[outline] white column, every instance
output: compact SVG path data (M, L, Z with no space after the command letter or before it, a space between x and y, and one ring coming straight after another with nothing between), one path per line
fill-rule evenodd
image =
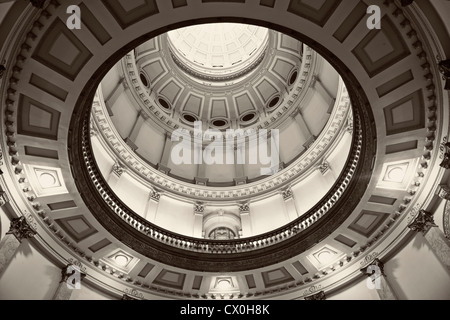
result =
M164 166L168 166L170 158L172 147L173 142L172 142L170 133L166 133L164 146L163 150L159 163L160 164Z
M142 127L142 126L148 118L147 114L141 110L142 111L139 111L134 124L131 131L129 135L125 140L126 143L131 147L134 152L138 149L136 145L135 144L137 138Z
M160 195L158 192L151 190L149 196L145 215L145 219L153 223L156 221L156 217L158 209L160 197Z
M110 116L113 116L112 109L115 103L118 99L122 93L124 93L128 86L125 80L125 78L121 78L112 91L105 99L105 104L109 113Z
M428 212L424 210L420 210L415 218L408 226L411 230L422 233L426 240L429 244L432 250L438 258L443 265L450 271L450 240L446 238L444 234L438 227L434 222L432 213Z
M33 237L37 233L28 223L25 217L21 216L23 217L12 219L9 230L0 242L0 275L3 273L10 262L19 248L23 239L27 239Z
M239 206L240 217L241 221L242 237L247 237L252 236L252 228L251 223L250 212L249 203L246 203Z
M204 209L204 205L202 204L197 203L195 204L194 205L194 213L193 211L194 216L193 235L193 237L202 238L203 236L203 223Z
M292 221L298 218L298 212L296 207L295 202L291 188L289 186L289 188L283 191L282 190L282 194L283 200L284 200L288 218L289 221Z
M314 79L312 83L312 87L318 92L327 103L329 106L328 113L331 114L333 108L335 103L336 99L324 86L319 77L314 77Z
M369 277L371 282L372 282L371 286L377 291L380 300L398 300L397 296L391 286L388 280L386 275L384 273L384 264L377 258L373 260L363 268L360 270Z
M301 112L301 110L298 110L298 111L293 117L298 126L300 132L306 141L304 145L305 148L308 148L310 144L314 141L315 138L312 133Z
M107 182L113 191L117 190L121 176L125 169L119 164L117 163L112 166L111 171L107 179Z
M61 272L61 280L58 287L55 292L53 300L70 300L73 290L80 289L81 282L86 276L84 269L80 263L74 264L70 263L63 268Z

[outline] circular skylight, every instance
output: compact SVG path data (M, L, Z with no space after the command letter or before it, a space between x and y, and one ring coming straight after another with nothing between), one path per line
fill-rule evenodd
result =
M214 24L205 24L192 26L174 30L168 33L168 38L171 50L176 57L188 67L205 74L226 76L244 70L248 67L257 62L266 48L268 37L268 29L251 25L230 23L216 23Z

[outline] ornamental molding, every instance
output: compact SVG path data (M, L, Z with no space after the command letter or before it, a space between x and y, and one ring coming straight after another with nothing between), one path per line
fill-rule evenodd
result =
M310 172L316 162L330 152L337 143L348 121L348 117L353 117L348 92L344 84L340 80L339 93L330 119L320 135L309 149L292 164L288 168L255 183L223 188L219 191L215 188L181 181L169 176L150 166L130 149L117 132L108 114L101 90L97 90L92 106L91 119L94 128L99 131L106 145L112 152L113 156L129 170L144 180L149 188L164 190L184 198L196 198L207 201L234 201L249 198L253 198L258 195L271 195L276 193L279 188L289 184L294 185L302 178L305 173Z

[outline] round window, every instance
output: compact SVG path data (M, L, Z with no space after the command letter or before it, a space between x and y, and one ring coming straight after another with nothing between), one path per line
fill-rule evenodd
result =
M142 83L145 87L149 87L149 82L145 74L141 73L140 74L140 79Z
M297 79L298 75L298 71L296 69L291 75L289 79L289 85L295 84L294 83Z
M186 122L190 122L192 123L196 121L197 120L196 117L190 114L184 114L183 116L184 120L188 121Z

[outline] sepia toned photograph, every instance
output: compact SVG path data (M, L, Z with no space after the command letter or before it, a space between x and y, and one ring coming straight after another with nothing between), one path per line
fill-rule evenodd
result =
M450 300L450 0L21 0L0 0L0 300L145 300L174 319L255 316L281 318L282 312L295 312L309 300Z

